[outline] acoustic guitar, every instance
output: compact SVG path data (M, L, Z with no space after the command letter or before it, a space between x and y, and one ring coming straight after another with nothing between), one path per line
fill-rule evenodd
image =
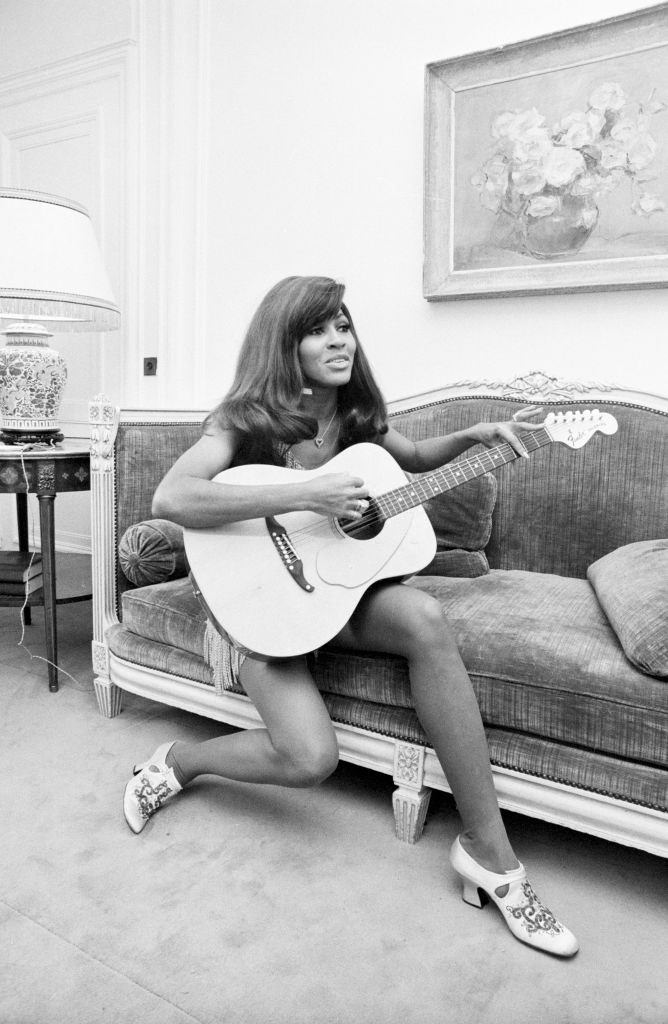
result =
M316 470L298 470L268 465L245 465L225 470L213 479L223 484L267 486L300 482L324 473L347 472L364 479L372 498L361 520L352 521L301 511L184 531L186 553L195 589L215 626L241 649L260 659L293 657L314 650L331 640L348 621L365 591L378 580L415 574L433 559L436 549L435 534L422 505L430 499L490 471L494 471L519 457L509 444L504 443L442 467L410 481L391 455L377 444L363 443L350 446ZM520 437L528 454L554 441L578 450L596 431L611 435L618 429L614 416L594 410L549 414L542 425Z

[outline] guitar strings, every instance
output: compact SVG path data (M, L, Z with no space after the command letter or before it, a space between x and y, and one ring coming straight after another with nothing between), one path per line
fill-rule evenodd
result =
M349 536L353 536L376 524L376 523L386 521L388 517L381 512L377 512L372 509L364 513L360 520L350 520L350 526L346 526L344 532ZM312 533L317 533L321 528L321 523L318 521L293 532L290 535L291 539L302 537ZM509 453L516 458L519 458L508 442L498 446L493 450L504 454L504 458ZM415 505L410 507L394 514L400 514L404 511L408 511ZM431 498L425 498L424 500L416 504L422 504ZM412 486L421 484L419 478ZM533 451L541 446L536 442ZM499 466L492 466L491 469L502 468ZM435 497L438 495L433 495L430 497Z
M344 531L347 536L353 536L380 522L386 521L388 517L376 511L372 508L363 514L360 520L350 520L351 526L345 526ZM322 527L322 521L318 520L289 534L291 540L299 539L307 539L308 535L318 533ZM509 443L506 442L490 450L504 455L504 462L498 466L490 466L491 470L499 469L514 458L520 458ZM528 451L534 451L542 446L534 436L530 435L521 441ZM470 464L479 459L464 460ZM421 504L431 499L426 497L423 502L416 503ZM512 455L510 460L506 458L508 454ZM413 482L419 486L420 480ZM408 509L400 511L410 511Z

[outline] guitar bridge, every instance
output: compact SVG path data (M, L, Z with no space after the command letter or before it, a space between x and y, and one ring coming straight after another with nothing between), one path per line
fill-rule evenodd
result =
M315 589L305 578L303 572L303 563L299 558L286 529L272 516L264 518L266 525L275 548L282 562L291 576L302 589L310 593Z

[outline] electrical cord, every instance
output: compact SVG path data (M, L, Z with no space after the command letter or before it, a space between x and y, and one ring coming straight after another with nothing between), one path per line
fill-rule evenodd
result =
M21 634L17 646L22 648L31 660L39 660L54 668L60 674L64 675L74 684L73 688L81 692L92 692L94 686L84 684L60 666L47 658L32 652L25 643L25 611L28 605L30 592L28 588L28 582L26 578L24 600L19 612L19 617L21 625ZM19 447L19 452L27 496L31 493L24 455L28 451L47 449L54 446L44 442L36 442ZM35 543L35 528L34 513L31 508L30 515L30 527L32 552L28 566L28 570L32 565L36 554Z

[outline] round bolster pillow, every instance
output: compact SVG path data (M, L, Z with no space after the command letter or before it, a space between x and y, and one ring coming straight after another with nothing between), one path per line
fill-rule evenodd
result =
M187 575L188 569L184 546L182 527L168 520L154 519L134 524L127 529L120 541L118 551L119 560L123 573L129 581L136 586L145 586L183 577Z

